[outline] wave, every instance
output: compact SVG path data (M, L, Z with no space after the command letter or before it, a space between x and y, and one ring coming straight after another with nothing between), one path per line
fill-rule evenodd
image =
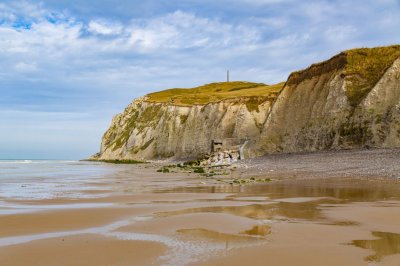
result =
M0 160L0 163L33 163L33 160Z
M40 164L47 163L74 163L78 161L70 160L27 160L29 159L22 160L18 159L20 160L0 160L0 164L35 164L42 163Z

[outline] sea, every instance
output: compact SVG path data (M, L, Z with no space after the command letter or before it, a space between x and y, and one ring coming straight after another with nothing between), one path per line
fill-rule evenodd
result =
M103 188L99 185L99 181L103 181L117 170L115 166L108 164L94 162L61 160L0 160L0 200L6 201L10 199L17 200L30 200L61 198L73 198L90 197L90 194L81 192L91 190L100 190Z

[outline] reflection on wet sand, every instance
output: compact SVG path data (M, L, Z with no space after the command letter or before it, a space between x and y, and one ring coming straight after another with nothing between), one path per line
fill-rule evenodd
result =
M391 233L385 232L379 232L375 231L371 234L379 239L371 240L355 240L351 243L356 246L361 248L373 250L376 253L373 255L371 255L365 258L368 261L374 261L378 262L385 256L396 254L400 253L400 234Z
M197 213L224 213L266 222L273 227L275 223L285 222L312 223L316 222L325 226L350 227L357 231L362 224L358 221L353 221L351 216L347 219L333 219L325 215L326 210L334 211L339 206L348 206L350 209L353 203L362 202L379 202L379 208L388 208L398 206L400 187L387 184L378 184L349 179L342 182L333 179L331 180L313 180L313 183L302 181L286 181L263 184L255 184L243 186L218 186L182 187L167 190L163 192L194 193L233 193L225 199L236 201L244 200L250 204L243 206L219 206L192 208L157 213L157 217L166 217ZM384 256L400 253L397 234L389 233L374 233L375 237L379 235L382 239L361 241L356 239L353 244L358 247L373 249L377 254L367 259L377 261ZM271 233L271 228L266 224L241 232L242 234L264 236ZM189 232L197 236L211 235L209 231L198 229ZM214 238L218 235L215 231Z
M366 180L340 179L330 178L319 180L289 180L267 183L240 185L224 185L202 186L180 187L158 190L156 192L163 193L169 192L173 193L230 193L242 197L267 197L271 199L286 198L309 197L328 197L350 202L361 201L367 201L390 200L400 199L400 186L396 185L374 182Z
M358 222L350 221L335 221L327 224L330 225L345 226L355 226L360 224Z
M321 212L318 204L336 202L328 199L329 200L309 201L311 202L292 203L280 202L276 203L272 202L268 204L251 204L243 206L226 206L206 207L183 209L178 211L164 212L158 213L158 217L165 217L193 213L226 213L258 220L270 220L276 218L282 221L282 218L299 219L311 220L322 219Z
M183 234L188 235L197 239L205 239L209 241L216 242L222 242L227 244L227 245L231 244L235 245L240 243L244 244L246 243L251 244L255 242L253 241L259 241L260 239L261 238L245 235L228 234L215 231L211 231L206 229L201 228L197 228L195 229L181 229L176 232Z
M245 231L241 232L241 234L264 237L271 233L271 229L270 226L263 224L265 225L257 225L250 229Z
M123 261L123 253L115 249L108 259L118 257L123 265L191 265L197 263L201 265L265 265L266 260L273 265L308 265L365 265L364 259L372 251L377 254L368 257L369 261L383 261L387 256L399 254L399 230L396 223L400 218L400 186L357 179L285 180L258 184L234 185L196 176L155 173L154 169L145 169L138 166L111 166L116 172L98 179L87 180L88 186L76 191L82 194L79 198L65 196L50 198L23 198L3 197L0 203L0 265L23 265L21 260L14 260L11 255L20 254L37 258L40 265L54 265L58 255L62 260L61 250L65 245L64 239L72 243L68 250L75 253L88 241L96 241L96 245L103 247L108 243L127 249L132 245L138 257L137 263L129 256ZM140 241L148 247L154 246L158 251L142 255ZM97 259L82 258L86 265L96 265ZM46 250L55 252L51 260L43 260ZM76 179L80 182L71 187L75 189L85 182L84 178ZM372 240L353 240L368 239L372 230L378 239ZM317 256L318 251L325 256ZM288 252L293 258L288 259Z

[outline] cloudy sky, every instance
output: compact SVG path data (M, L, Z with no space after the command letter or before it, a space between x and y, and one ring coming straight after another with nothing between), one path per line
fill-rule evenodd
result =
M0 158L34 158L73 159L84 158L98 151L101 136L108 126L113 115L121 111L134 98L146 93L172 87L190 87L206 83L224 80L226 69L230 68L232 79L270 83L284 81L291 71L304 68L312 63L326 59L343 50L355 47L379 46L400 43L400 0L338 0L334 1L312 0L308 1L292 0L140 0L50 0L36 1L0 0Z

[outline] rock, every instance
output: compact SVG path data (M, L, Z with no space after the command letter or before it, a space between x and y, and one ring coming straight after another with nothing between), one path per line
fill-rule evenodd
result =
M348 74L346 69L348 62L337 64L338 56L300 72L306 78L298 79L292 75L273 106L271 113L263 127L259 142L252 147L259 154L282 152L288 153L332 149L340 149L394 147L400 147L400 60L396 54L394 62L388 62L388 68L383 70L379 75L376 83L371 83L369 87L359 91L359 98L356 103L350 93L354 82ZM391 47L360 50L360 53L381 53L382 49L387 49L390 53ZM363 64L373 69L374 65L368 66L368 62L363 62L362 56L359 65ZM394 53L398 53L399 47L397 47Z
M247 138L256 139L260 136L259 126L265 122L271 106L271 102L267 100L258 106L258 111L249 111L246 105L246 101L242 99L230 99L219 102L204 105L182 106L176 106L169 103L155 103L147 101L145 96L134 101L126 108L124 112L114 117L109 128L102 138L101 151L94 159L105 159L126 158L139 160L162 159L171 158L182 159L203 157L211 152L211 144L213 139L243 139ZM221 160L225 157L221 153L219 159L211 158L211 160ZM186 120L180 120L183 115ZM249 151L245 149L247 156Z

